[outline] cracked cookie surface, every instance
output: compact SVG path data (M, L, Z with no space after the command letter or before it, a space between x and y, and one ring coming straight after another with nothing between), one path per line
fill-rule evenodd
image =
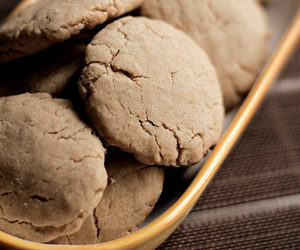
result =
M131 155L121 152L116 152L106 157L106 167L108 175L108 185L104 192L103 197L93 214L86 218L80 230L72 235L60 237L50 243L55 244L70 244L74 245L89 244L93 244L116 239L129 234L137 229L144 221L149 214L159 198L163 188L164 172L162 168L155 166L147 166L135 160Z
M161 21L144 18L125 17L114 22L99 32L88 46L86 52L86 61L87 65L83 70L79 83L79 90L85 103L86 110L93 124L101 136L111 145L116 146L127 152L132 152L138 160L146 164L169 165L175 166L192 164L200 160L209 148L216 143L221 132L224 116L221 92L214 69L204 51L197 46L193 41L180 31Z
M163 20L173 25L183 31L196 41L207 53L215 66L219 79L223 93L225 106L227 110L231 109L241 101L252 85L263 62L267 54L267 44L269 32L266 22L266 17L263 10L256 1L250 0L178 0L146 0L141 9L141 14L153 18Z
M70 101L61 99L53 99L49 94L25 94L21 95L0 98L0 230L21 238L34 241L45 242L56 238L61 235L69 234L78 230L86 217L90 214L100 201L107 182L107 176L104 166L104 150L100 141L92 132L90 128L80 119L73 109Z
M85 29L91 29L100 24L112 18L117 17L139 6L144 0L55 0L40 0L26 8L16 16L7 20L0 28L0 62L7 62L29 55L47 48L54 44L65 40Z

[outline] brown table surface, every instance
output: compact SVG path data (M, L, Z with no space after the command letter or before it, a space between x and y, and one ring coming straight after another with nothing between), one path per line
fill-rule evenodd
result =
M273 87L249 126L234 149L224 163L222 167L188 216L174 233L158 249L255 249L300 249L300 47L296 52L283 72L277 84ZM0 20L7 12L18 0L1 1L0 3Z

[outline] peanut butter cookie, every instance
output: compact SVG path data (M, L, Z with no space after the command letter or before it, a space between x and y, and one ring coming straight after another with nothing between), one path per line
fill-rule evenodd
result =
M54 44L65 40L85 29L91 29L98 25L103 23L112 18L117 17L139 6L144 0L66 0L40 0L30 5L21 11L18 15L7 20L0 28L0 62L8 62L37 52L46 49Z
M92 132L90 128L83 122L73 110L70 100L54 99L49 94L24 94L20 95L0 98L0 230L15 236L32 241L45 242L55 239L59 236L69 234L79 230L85 218L92 213L102 197L103 192L107 182L107 176L104 166L104 150L100 141Z
M209 148L216 143L220 135L224 116L221 92L215 71L204 51L200 48L186 35L165 22L138 17L125 17L114 22L99 32L87 47L86 66L83 70L79 84L80 95L85 102L86 110L94 126L108 144L119 147L126 152L132 152L138 160L148 165L169 165L176 166L192 164L200 160Z
M104 192L103 197L93 214L87 217L80 230L72 235L61 237L51 242L54 244L71 244L75 245L92 244L108 241L124 236L136 230L144 221L151 211L161 194L163 185L164 176L164 172L162 168L154 166L147 166L137 161L129 154L119 152L108 156L105 164L108 175L108 185Z
M215 67L217 72L223 93L225 106L228 110L239 104L252 85L263 62L267 54L267 43L269 32L267 27L265 14L262 8L256 1L250 0L151 0L147 0L142 7L141 14L156 19L161 19L173 25L188 34L200 46L206 51Z

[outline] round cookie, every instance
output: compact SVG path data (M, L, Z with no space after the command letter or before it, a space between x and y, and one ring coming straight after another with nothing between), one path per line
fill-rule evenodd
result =
M99 32L88 46L86 60L87 65L83 70L79 83L79 90L85 103L86 110L95 128L108 144L119 147L126 152L132 152L138 160L148 165L170 165L174 166L189 165L199 161L210 147L216 143L220 135L223 121L223 115L222 96L214 69L204 51L183 33L165 22L138 17L125 17L114 22Z
M266 18L263 10L256 1L250 0L146 0L141 9L141 14L156 19L161 19L173 25L183 31L196 41L198 45L205 49L216 69L224 96L225 109L229 110L242 101L244 96L250 88L253 83L262 64L267 54L267 47L268 29L266 23Z
M102 197L107 181L107 176L104 166L104 150L100 141L93 132L78 116L73 109L70 101L61 99L53 99L47 94L24 94L22 95L0 98L0 230L24 239L40 242L47 242L60 236L72 233L79 230L84 219L90 214L97 205Z
M85 29L91 29L100 24L112 18L117 17L139 6L144 0L55 0L41 0L30 5L23 10L16 16L9 19L0 27L0 62L8 62L37 52L46 49L54 44L65 40Z
M163 188L164 172L162 168L155 166L147 166L137 161L128 154L120 152L108 156L105 164L107 170L109 182L104 192L102 199L94 211L93 215L87 217L79 231L71 235L60 237L50 243L55 244L70 244L74 245L93 244L113 240L131 233L136 230L144 221L149 214L159 198Z

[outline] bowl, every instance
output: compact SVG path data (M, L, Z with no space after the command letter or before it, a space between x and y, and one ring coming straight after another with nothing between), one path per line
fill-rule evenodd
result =
M226 115L225 123L225 127L222 138L213 150L199 163L188 168L173 169L167 169L166 174L165 188L159 202L146 221L137 231L127 236L111 241L99 244L79 246L55 245L36 243L20 239L0 231L0 249L61 250L77 250L128 249L154 249L167 239L187 215L217 171L220 167L225 158L239 138L265 96L268 90L280 72L294 49L298 43L300 38L300 12L298 11L299 1L295 0L286 0L288 1L275 0L267 7L268 18L272 29L270 57L251 90L241 106Z

